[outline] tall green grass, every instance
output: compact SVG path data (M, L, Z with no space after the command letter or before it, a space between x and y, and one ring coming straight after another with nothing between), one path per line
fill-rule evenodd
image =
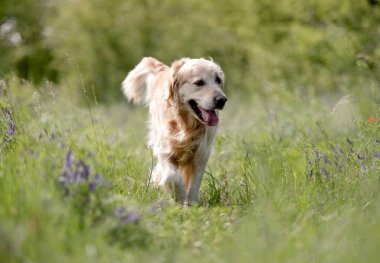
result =
M353 89L348 97L338 93L325 96L286 91L266 99L256 96L246 100L231 95L226 109L221 113L221 123L201 189L200 205L186 209L173 202L167 193L148 184L152 160L151 152L145 146L147 111L122 103L107 107L103 105L84 107L78 106L64 93L49 84L37 87L15 78L2 82L1 92L0 222L0 253L2 262L95 262L143 261L154 262L231 262L339 262L376 261L379 256L379 177L380 173L379 102L378 84L369 79ZM367 120L370 116L377 118L373 124ZM87 97L91 103L95 98L88 93Z

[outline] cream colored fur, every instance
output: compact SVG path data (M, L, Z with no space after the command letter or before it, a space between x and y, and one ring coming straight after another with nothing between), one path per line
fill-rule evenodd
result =
M152 173L152 181L159 186L166 187L177 201L186 204L191 204L198 201L199 190L206 165L209 158L211 147L217 127L205 125L189 106L190 99L196 101L199 106L210 111L214 108L215 96L225 96L222 90L224 75L220 67L212 61L204 59L194 59L184 58L174 62L170 67L151 57L146 57L128 74L122 85L122 89L128 100L138 104L145 104L149 106L150 115L149 128L149 144L157 159L157 163ZM200 79L204 80L205 84L200 87L193 83ZM216 75L222 83L215 82Z

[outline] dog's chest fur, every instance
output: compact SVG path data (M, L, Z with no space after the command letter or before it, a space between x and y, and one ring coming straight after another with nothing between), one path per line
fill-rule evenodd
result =
M182 166L196 162L204 157L199 155L205 151L207 152L215 134L215 128L211 128L204 125L195 119L188 113L184 111L179 111L179 114L168 120L167 124L168 132L168 145L170 149L170 159L175 165Z

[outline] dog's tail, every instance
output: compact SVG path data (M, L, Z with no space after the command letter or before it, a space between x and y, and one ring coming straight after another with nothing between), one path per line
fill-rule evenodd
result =
M150 99L150 94L151 84L158 73L167 69L168 67L164 64L154 58L150 57L144 57L140 62L133 70L129 72L122 84L122 89L124 94L128 100L136 104L144 103L148 103Z

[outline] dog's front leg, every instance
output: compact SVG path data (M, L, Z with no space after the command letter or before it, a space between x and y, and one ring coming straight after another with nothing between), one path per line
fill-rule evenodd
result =
M204 173L207 161L207 160L199 162L197 164L190 168L185 169L183 173L187 173L186 176L188 180L189 181L185 182L186 188L186 195L185 204L190 205L194 204L194 203L198 202L199 195L199 191Z
M177 202L182 203L185 201L186 194L183 181L180 172L175 165L168 160L160 160L156 167L159 167L160 171L160 179L158 183L161 186L166 188Z

